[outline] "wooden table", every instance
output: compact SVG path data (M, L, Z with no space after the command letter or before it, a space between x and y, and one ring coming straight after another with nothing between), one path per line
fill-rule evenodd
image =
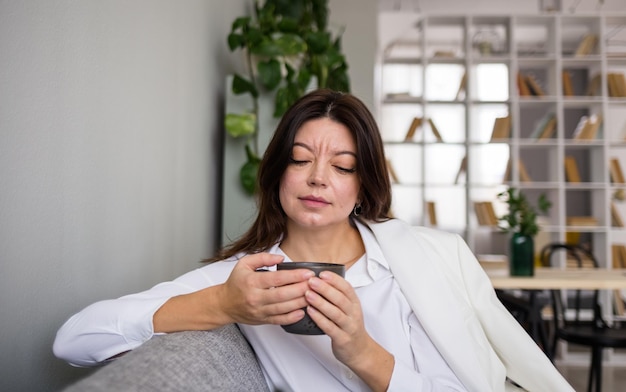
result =
M548 341L547 336L541 315L541 309L542 305L538 303L537 293L543 290L565 289L576 290L613 290L626 289L626 269L615 269L609 270L600 268L596 269L570 269L548 268L535 268L535 276L529 277L510 276L507 268L484 268L488 275L495 289L499 291L499 297L506 304L505 294L500 290L509 290L514 289L529 290L528 305L530 309L527 322L529 323L529 333L533 339L543 347L547 354Z
M580 289L585 290L608 289L626 289L626 269L615 269L609 270L601 268L595 269L569 269L547 268L535 268L535 276L531 277L515 277L509 276L509 270L500 268L487 268L485 269L495 289L520 289L533 290L556 289Z

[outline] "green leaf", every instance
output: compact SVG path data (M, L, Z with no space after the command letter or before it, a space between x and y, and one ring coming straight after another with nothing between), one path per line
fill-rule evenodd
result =
M251 18L249 17L239 17L235 19L236 20L232 23L231 30L233 32L239 29L245 30L250 24Z
M318 30L324 30L327 28L328 14L328 0L312 0L312 8L315 20Z
M297 82L298 86L304 91L309 85L311 80L311 74L307 68L301 68L300 72L298 73Z
M275 59L271 59L267 61L262 61L258 63L257 68L258 70L259 80L264 87L270 91L275 89L280 83L282 79L280 62Z
M248 195L252 195L255 193L259 166L261 161L259 157L253 152L249 145L246 145L246 152L247 160L242 166L240 170L240 179L242 186L244 190Z
M247 42L247 47L251 49L262 42L264 38L264 34L259 28L255 27L250 27L245 33L244 37Z
M306 34L306 42L312 54L322 54L326 52L331 47L331 43L330 34L324 31L316 31Z
M236 114L232 113L228 113L225 118L224 124L228 134L235 138L238 137L254 134L255 131L256 117L253 113Z
M268 0L274 4L277 16L278 15L289 17L298 20L302 18L306 10L307 3L311 0Z
M295 34L285 34L277 33L269 37L264 37L262 41L250 47L251 53L262 56L272 57L281 56L289 56L304 53L307 49L306 43L302 38Z
M245 45L245 41L243 36L240 34L234 33L232 33L228 35L228 41L229 49L232 51Z
M288 17L284 17L283 19L278 22L277 27L280 32L287 33L297 33L297 32L300 27L298 20L293 18Z
M258 91L252 82L251 82L237 74L235 74L232 83L232 92L237 95L245 93L250 93L254 98L258 98Z
M289 93L288 88L285 86L278 89L275 96L275 107L273 117L277 118L281 117L287 110L289 107Z

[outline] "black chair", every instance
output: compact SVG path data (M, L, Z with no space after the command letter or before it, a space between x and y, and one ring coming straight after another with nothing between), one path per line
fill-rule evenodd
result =
M558 342L562 340L571 343L591 347L591 363L588 381L588 391L601 391L603 348L626 348L626 329L613 328L608 325L603 318L599 301L599 290L573 290L572 306L568 307L564 304L561 290L551 290L552 296L553 320L553 340L549 354L550 359L554 359ZM594 269L599 267L597 260L591 252L581 246L561 243L553 243L545 246L541 251L541 259L544 266L550 266L551 258L559 252L564 252L575 260L578 268L583 268L583 260L590 260ZM587 299L592 300L587 305L587 310L592 310L592 317L585 319L581 316L586 308L583 302ZM566 309L570 312L571 316L566 318ZM583 296L584 292L591 293L587 297Z

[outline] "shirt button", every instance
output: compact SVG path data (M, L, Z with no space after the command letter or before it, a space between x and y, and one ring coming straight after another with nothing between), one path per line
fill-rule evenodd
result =
M372 271L374 271L374 272L378 270L378 264L372 264L371 267Z
M345 369L344 372L345 377L349 379L352 379L354 377L354 373L350 370L349 369Z

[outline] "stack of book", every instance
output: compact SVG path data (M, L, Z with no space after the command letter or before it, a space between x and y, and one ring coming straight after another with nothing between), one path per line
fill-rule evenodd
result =
M537 124L533 132L530 137L531 139L540 140L548 139L552 138L555 133L556 129L557 121L555 113L551 112L545 115Z
M546 94L539 83L532 74L528 74L524 75L522 72L518 72L517 77L518 90L520 96L543 96Z
M596 217L590 216L570 216L566 218L566 224L569 226L578 226L591 227L598 226L598 220Z
M405 141L413 141L418 130L423 127L424 121L424 117L414 117L405 136ZM426 120L428 123L431 131L438 143L439 142L444 142L438 129L435 125L433 120L430 117Z

